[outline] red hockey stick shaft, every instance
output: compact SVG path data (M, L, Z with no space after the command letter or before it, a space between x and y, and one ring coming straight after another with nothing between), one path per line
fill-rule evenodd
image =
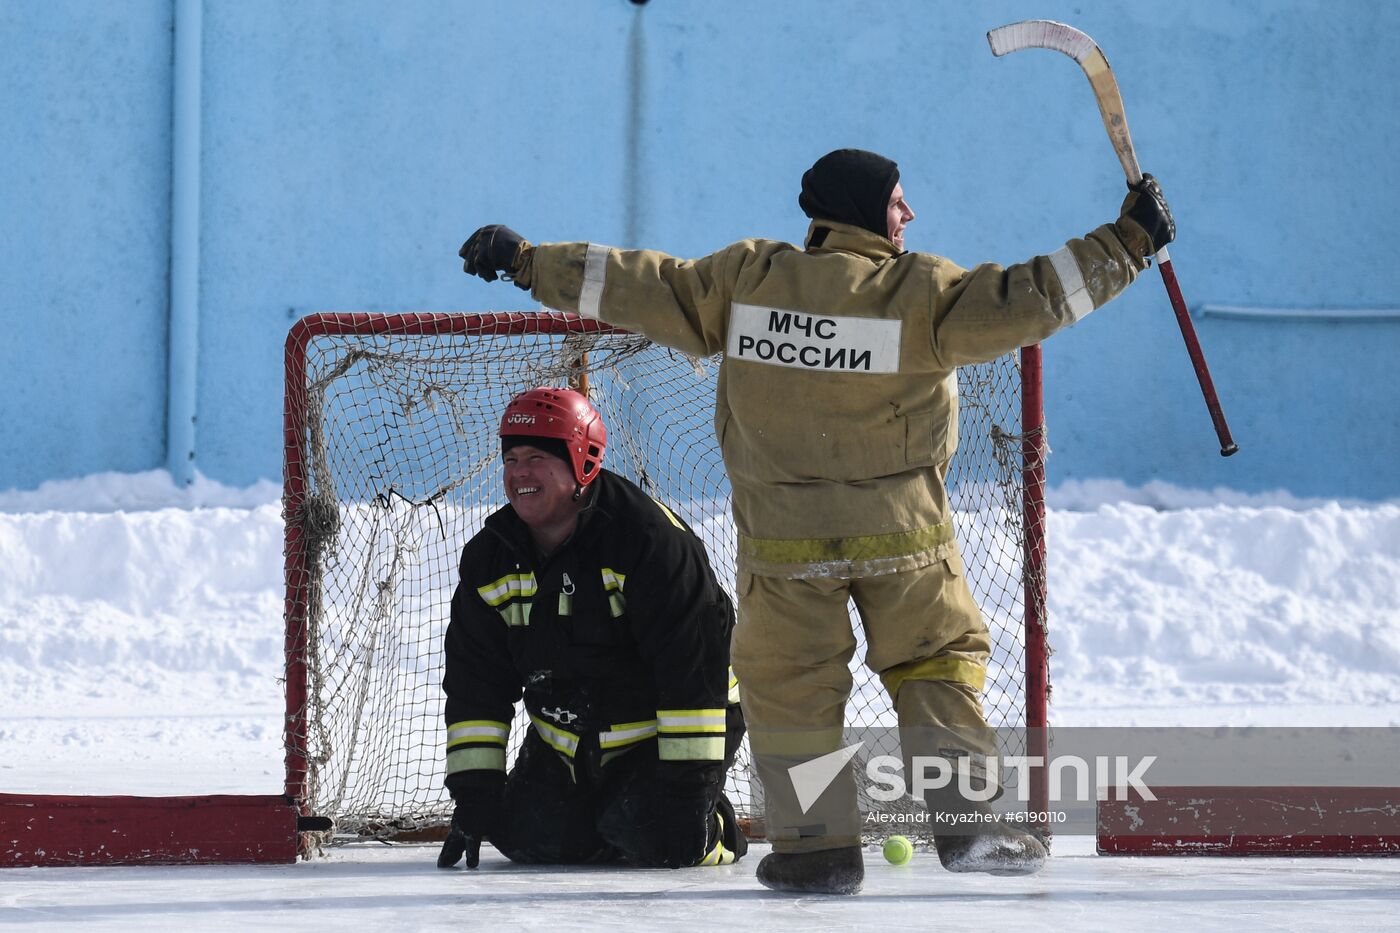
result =
M1228 457L1237 452L1238 447L1233 440L1185 302L1170 258L1165 247L1157 254L1158 266L1219 441L1221 456Z

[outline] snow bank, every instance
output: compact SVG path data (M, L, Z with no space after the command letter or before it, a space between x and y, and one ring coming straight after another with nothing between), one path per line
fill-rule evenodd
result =
M0 715L139 715L170 710L173 702L187 711L192 703L225 710L277 708L282 650L282 523L278 506L263 505L253 509L162 509L145 512L46 512L0 515Z
M161 470L126 477L110 474L0 496L0 786L13 790L153 792L171 787L275 792L281 769L282 643L282 522L274 483L234 490L205 480L178 490ZM1165 487L1135 493L1142 503L1112 499L1119 487L1082 485L1058 495L1074 507L1052 506L1049 516L1053 721L1062 725L1153 724L1230 725L1303 724L1400 725L1400 504L1361 505L1290 500L1172 505L1201 496ZM96 759L111 780L91 772Z
M1299 705L1374 707L1386 725L1400 720L1400 505L1350 509L1334 504L1303 510L1220 506L1164 512L1133 504L1102 504L1090 512L1050 512L1050 597L1055 695L1064 711L1141 706L1175 710L1194 722L1204 710L1231 724L1259 724L1261 715ZM1245 722L1222 707L1230 704L1257 708L1241 710Z
M107 472L76 479L47 481L34 490L0 490L0 513L29 513L53 511L134 511L168 508L188 509L214 507L250 508L276 502L281 494L281 485L265 479L245 488L230 487L196 473L194 481L188 486L177 485L167 470L152 470L133 474Z

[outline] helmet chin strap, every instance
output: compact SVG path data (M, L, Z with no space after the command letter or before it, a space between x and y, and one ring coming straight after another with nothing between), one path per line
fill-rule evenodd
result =
M582 496L585 488L581 485L576 484L575 490L572 496L572 501L578 502Z

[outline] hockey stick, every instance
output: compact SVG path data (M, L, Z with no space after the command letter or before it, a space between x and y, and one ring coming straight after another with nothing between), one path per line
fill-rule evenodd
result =
M1115 78L1102 51L1090 37L1071 26L1048 20L1028 20L1007 25L988 31L987 37L992 53L998 57L1027 48L1043 48L1062 52L1078 62L1091 83L1105 126L1130 185L1136 184L1142 177L1127 125L1121 95ZM1217 435L1222 456L1228 457L1239 450L1231 436L1202 351L1183 298L1167 249L1163 247L1155 256Z

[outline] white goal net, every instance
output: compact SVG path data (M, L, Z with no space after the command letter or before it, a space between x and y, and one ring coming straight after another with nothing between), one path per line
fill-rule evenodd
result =
M504 505L497 426L507 400L526 388L586 379L591 400L603 415L610 434L605 466L627 477L682 516L704 540L721 583L733 594L736 538L728 509L729 490L712 427L716 359L695 360L633 335L560 314L511 313L482 315L316 315L299 323L288 340L285 499L287 529L288 789L308 812L335 818L337 838L397 836L445 824L453 806L443 787L442 647L461 549L489 513ZM984 702L993 727L1027 724L1025 532L1021 411L1022 374L1014 356L961 371L961 445L948 479L968 575L995 639ZM893 726L893 713L878 678L860 666L863 644L853 661L856 685L847 713L852 726ZM745 748L726 785L742 817L753 817L757 790Z

